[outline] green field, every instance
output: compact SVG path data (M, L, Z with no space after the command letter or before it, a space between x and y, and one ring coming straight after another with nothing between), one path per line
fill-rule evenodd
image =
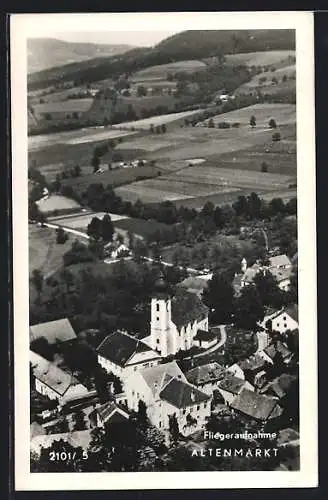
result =
M123 168L110 171L106 171L101 174L93 174L85 175L77 178L63 179L62 184L66 186L73 186L75 191L81 194L85 191L90 184L95 183L101 183L105 186L110 185L114 187L134 182L140 177L156 177L160 171L157 167L147 166L131 168Z
M226 55L226 59L227 63L235 65L244 64L248 66L262 66L282 64L290 65L290 57L295 56L295 51L291 50L273 50L271 51L261 51L255 52L239 53Z
M127 218L125 219L118 220L113 223L116 229L122 230L128 233L132 233L140 236L144 238L150 237L154 235L158 231L167 229L171 227L164 223L158 222L154 220L147 220L132 218ZM158 203L161 200L157 200Z
M143 70L138 71L132 75L132 82L138 82L159 79L166 79L168 73L184 72L188 73L192 73L206 68L206 64L201 61L197 60L186 60L172 63L155 66L152 66Z

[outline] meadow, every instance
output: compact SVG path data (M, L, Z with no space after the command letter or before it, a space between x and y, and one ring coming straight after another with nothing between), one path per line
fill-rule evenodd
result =
M92 213L77 215L77 216L49 218L49 222L52 222L61 226L82 231L82 233L86 231L88 225L94 217L101 219L107 214L104 212L96 212L98 213L90 212ZM109 214L113 223L127 218L127 216L120 215L114 214L109 213Z
M132 75L132 81L135 82L158 79L166 79L168 73L184 72L191 73L207 68L204 62L197 60L186 60L177 62L154 66L141 70L137 72Z
M63 210L74 210L78 211L81 207L75 200L59 195L52 195L47 198L39 200L37 203L39 210L43 213L49 213L58 210L58 211Z
M83 113L87 111L91 107L93 100L92 98L83 98L81 99L72 99L60 101L51 100L42 104L36 104L33 106L36 116L41 116L47 113L51 114L54 113L62 113L64 117L68 114L74 112Z
M129 129L133 128L136 130L148 130L152 124L155 128L158 125L167 124L181 120L185 119L184 118L199 114L200 110L192 110L190 111L180 112L161 115L159 116L155 116L148 118L113 125L113 128L124 129L128 128Z
M290 64L290 58L295 56L295 51L291 50L273 50L271 51L263 51L243 53L238 53L234 54L226 55L226 60L228 64L238 65L243 64L249 66L259 66L276 65L282 63Z

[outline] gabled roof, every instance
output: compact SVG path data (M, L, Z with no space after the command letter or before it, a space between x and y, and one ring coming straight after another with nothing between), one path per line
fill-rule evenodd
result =
M232 408L244 414L257 420L266 420L280 415L282 411L278 404L276 399L261 395L255 392L250 391L244 388L233 400L231 404Z
M270 267L293 266L290 260L287 255L283 254L279 254L281 255L274 256L269 258Z
M294 321L298 322L298 305L296 304L288 306L285 310L286 314L288 314Z
M272 343L267 347L263 350L273 361L277 354L278 353L280 353L283 359L284 360L288 358L292 355L291 351L280 341L275 342L277 343Z
M177 291L171 302L172 320L179 329L184 326L195 321L200 321L208 316L208 309L203 303L197 295L193 293L180 288Z
M63 318L58 320L42 323L30 326L30 342L38 338L43 337L47 340L49 344L52 344L69 341L75 339L76 339L76 335L69 320L67 318Z
M172 362L161 364L154 367L146 368L141 371L140 374L143 378L148 386L151 390L153 396L156 396L172 378L178 378L184 381L187 381L183 373L175 361Z
M212 331L209 331L198 329L197 333L194 338L194 340L205 341L210 341L215 339L216 338L217 338L216 334Z
M175 379L177 378L172 378L171 380L164 388L160 393L160 398L173 406L177 408L184 408L196 405L204 402L210 399L210 396L202 392L190 384L181 380Z
M238 361L238 365L242 370L259 371L265 366L265 360L260 356L256 354L254 354L248 358L239 362Z
M106 403L97 408L96 409L103 423L108 422L112 422L125 421L129 419L129 414L125 411L116 405L113 401L110 401Z
M273 267L269 269L269 270L272 275L276 280L279 283L285 280L289 280L292 274L292 269L291 267L283 268Z
M30 428L30 437L31 439L36 436L43 435L44 435L47 433L43 426L38 423L34 421L34 422L31 423Z
M224 376L225 370L223 366L216 362L215 362L204 365L189 370L186 374L187 381L196 386L212 382L215 382L219 380Z
M198 292L202 292L208 285L207 281L203 279L203 278L190 276L178 284L178 288L179 287L189 290L194 290Z
M288 392L291 387L297 379L296 375L289 374L285 373L283 373L278 377L271 382L265 387L265 391L269 390L269 389L273 391L276 395L277 397L281 398L285 396Z
M115 331L104 339L98 347L97 350L98 354L103 357L122 367L124 367L132 356L136 353L145 352L149 352L149 358L157 358L160 356L148 346L140 340L122 331Z
M63 396L70 386L79 385L84 388L86 392L88 392L86 388L73 376L71 374L64 371L53 363L43 358L39 355L30 350L30 362L32 363L33 373L35 377L39 380L44 383L59 395Z
M233 394L239 394L245 385L246 381L235 376L228 372L226 372L225 376L218 383L218 388L224 390Z

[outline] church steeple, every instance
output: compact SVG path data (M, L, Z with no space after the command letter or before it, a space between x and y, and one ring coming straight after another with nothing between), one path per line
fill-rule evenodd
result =
M154 283L154 285L151 302L151 345L152 349L159 351L164 358L168 355L169 345L169 340L171 321L171 296L170 287L165 278L161 269Z

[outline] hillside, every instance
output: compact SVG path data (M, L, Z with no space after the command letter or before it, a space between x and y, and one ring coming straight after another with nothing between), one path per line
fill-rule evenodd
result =
M50 68L65 65L69 63L74 63L99 57L107 57L122 53L132 49L131 45L112 45L88 43L80 43L68 42L51 38L42 38L38 39L29 39L27 43L28 61L28 73L36 72Z
M110 57L99 57L86 61L65 65L60 67L31 74L28 79L29 90L39 89L56 83L59 78L63 81L75 80L81 83L94 82L123 74L129 74L153 66L191 59L201 59L213 56L247 52L254 52L262 50L295 50L295 44L294 32L290 30L258 30L254 31L242 30L200 31L186 31L168 38L151 48L139 48L127 51L123 54Z

